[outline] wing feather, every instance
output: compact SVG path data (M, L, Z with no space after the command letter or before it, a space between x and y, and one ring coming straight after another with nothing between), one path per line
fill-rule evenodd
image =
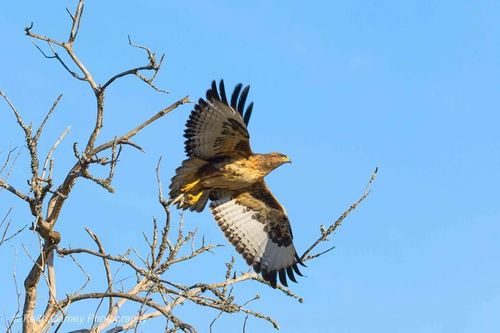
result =
M221 80L219 84L220 95L216 84L213 80L211 87L206 94L206 100L200 98L190 115L186 125L186 129L184 135L186 139L185 144L185 150L188 156L200 158L204 160L209 160L220 157L235 156L242 156L246 157L252 154L249 142L249 135L247 127L251 114L253 103L243 112L249 90L249 86L245 87L240 95L242 85L238 84L233 92L230 106L228 103L223 80Z
M248 126L249 121L251 116L254 103L252 101L248 106L245 112L244 117L244 123Z
M244 111L244 108L249 91L250 87L248 86L246 86L243 90L240 96L240 98L238 104L238 111L243 118Z
M229 105L226 94L225 89L224 82L225 81L221 80L219 86L220 93L222 102L227 105Z
M237 106L238 98L240 92L242 88L242 84L240 83L236 85L231 97L231 104L230 106L235 110L237 110Z
M275 288L278 276L282 285L287 285L287 276L291 281L296 282L293 271L300 274L297 265L300 261L293 245L291 227L286 212L269 190L263 181L254 185L246 191L237 193L225 191L213 195L213 200L210 207L217 222L228 239L244 257L248 264L252 266L257 273L261 273L264 279Z

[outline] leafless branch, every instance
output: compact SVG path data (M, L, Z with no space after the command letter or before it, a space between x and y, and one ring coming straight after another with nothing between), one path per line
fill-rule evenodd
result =
M15 257L13 263L12 280L13 280L16 296L16 309L14 314L11 319L7 321L6 326L6 332L8 333L12 333L14 324L17 320L21 319L21 293L19 290L16 271L16 267L15 265L17 261L17 252L16 250Z
M248 318L252 317L267 321L275 328L279 328L278 322L266 314L256 311L252 302L260 299L259 295L244 303L236 298L237 287L246 281L268 285L260 275L250 271L241 273L234 270L235 258L226 264L225 274L214 282L202 281L189 285L171 278L167 272L177 267L179 263L203 259L205 253L213 253L219 245L205 242L205 238L197 236L197 229L185 231L184 216L180 215L174 228L168 200L164 199L160 171L160 158L156 168L158 187L158 200L166 215L163 221L153 218L153 227L151 233L144 236L146 243L140 250L134 247L121 254L113 254L106 251L103 241L89 228L85 228L95 244L96 249L80 247L74 248L65 248L60 245L62 236L55 228L67 199L71 196L75 183L82 178L88 179L110 191L114 191L113 180L123 146L132 146L142 151L141 147L131 140L142 130L180 106L190 102L187 96L173 103L122 134L102 142L101 132L105 119L105 91L118 80L129 75L135 76L158 92L168 92L157 87L154 83L163 63L164 55L159 57L149 48L135 43L129 38L129 45L145 52L147 59L146 65L133 67L113 75L102 84L98 83L89 69L81 60L74 48L81 26L84 9L84 0L78 0L74 11L67 10L71 21L67 39L62 41L33 32L33 24L25 28L25 32L45 58L56 60L73 78L86 82L95 96L95 118L80 152L76 143L72 146L76 160L67 173L62 173L62 183L54 184L53 176L55 151L69 131L69 127L62 133L49 150L40 169L38 147L39 141L62 96L58 96L34 133L31 125L26 123L10 99L0 90L0 95L14 115L17 123L23 131L30 160L31 174L28 180L29 188L26 194L7 182L7 177L0 178L0 186L26 202L34 220L33 229L40 246L35 252L26 250L27 255L32 259L32 265L24 281L24 304L6 325L9 331L13 330L13 321L22 315L22 330L26 333L47 332L52 329L56 332L63 330L64 320L51 328L51 322L58 316L66 317L74 303L89 300L98 300L94 315L105 313L104 320L92 322L91 327L78 330L93 333L104 332L115 333L138 328L143 321L158 317L165 317L165 332L196 332L195 328L177 316L176 309L183 304L188 303L197 307L214 309L218 314L210 325L210 330L223 314L239 314L244 316L243 331L245 331ZM62 292L58 289L55 253L63 260L70 256L85 278L83 285L77 290ZM321 235L302 256L302 260L312 260L328 252L331 248L315 254L310 253L340 226L343 221L369 194L369 188L376 176L375 170L363 195L327 229L321 231ZM97 291L88 291L91 276L78 260L80 256L89 256L104 266L102 281L105 281L105 287ZM25 229L11 233L10 210L0 223L0 245ZM137 311L128 323L118 326L117 322L120 311L126 311L125 304L136 305ZM277 291L302 303L302 298L287 287L278 284ZM46 281L49 293L48 299L42 302L38 298L41 279ZM103 168L107 173L106 178L97 178L93 172L95 168ZM0 175L6 170L12 153L8 153L7 160L0 169ZM42 316L37 318L35 311L38 307L44 309ZM21 297L14 274L19 303ZM121 277L121 270L126 271L126 278ZM107 309L100 308L109 301ZM42 45L49 52L44 51L38 44Z
M140 312L129 324L114 328L111 332L121 332L138 324L138 322L169 313L176 307L186 302L191 302L199 306L213 308L219 311L217 316L211 325L224 313L246 313L244 327L249 316L265 320L278 330L279 326L275 320L267 315L246 307L249 302L238 305L232 295L234 286L244 281L252 280L267 284L257 273L249 272L238 275L233 271L234 258L228 263L223 281L212 283L199 283L188 287L175 282L164 280L161 276L166 269L183 260L187 255L177 257L181 247L188 246L195 233L184 233L183 228L177 234L175 242L170 242L171 247L167 246L168 230L164 228L167 232L158 237L158 227L154 224L153 231L152 241L147 241L151 260L142 259L142 267L126 256L113 256L105 253L86 249L58 249L58 253L62 255L84 253L111 261L123 263L132 269L143 278L136 287L125 293L129 295L135 295L130 297L124 297L125 300L137 300L136 296L142 291L148 290L149 294L152 290L156 290L162 295L168 295L172 296L172 301L165 301L165 305L156 304L157 308L148 303L140 303L157 310L152 312ZM295 294L288 288L278 285L278 290L302 303L303 299ZM159 171L161 166L158 162L157 171L159 200L163 207L165 201L162 194ZM113 315L125 302L121 302L113 308L114 312L108 313L107 325L111 324ZM163 252L158 250L162 248L169 253L164 262L159 258ZM191 254L196 254L197 250L211 246L202 243L202 247L191 249ZM94 297L116 297L113 293L100 294ZM170 215L168 212L165 226L170 226ZM101 323L98 328L103 330L106 326ZM369 186L374 181L375 175L370 179ZM364 195L370 191L368 186ZM157 250L150 248L157 246ZM344 214L342 220L348 215ZM252 301L260 297L256 296ZM358 200L356 205L362 201ZM86 298L91 296L81 296ZM211 296L206 293L210 292ZM157 307L161 307L162 311Z
M26 136L29 132L29 126L26 125L23 120L16 108L11 101L1 89L0 91L0 95L6 102L14 114L16 118L18 124L23 130Z
M15 188L9 184L0 179L0 187L1 187L7 190L21 199L29 203L31 203L32 199L26 194Z
M8 234L11 223L10 218L8 221L8 216L9 216L12 210L12 208L10 208L5 215L0 223L0 230L1 234L0 241L0 246L4 244L6 242L13 238L23 231L27 226L27 225L15 231L9 235Z
M13 165L17 159L17 158L19 155L19 150L16 148L11 148L13 149L9 149L9 150L5 159L5 160L0 168L0 174L2 174L7 168L11 162L11 157L14 151L18 150L17 156L16 156L12 162ZM11 170L8 171L7 174L5 178L8 178L9 175ZM0 151L0 153L4 153L2 152Z
M334 233L337 228L341 225L344 220L351 212L355 210L362 201L369 195L371 186L375 180L378 172L378 167L373 172L367 184L363 193L358 200L351 205L336 221L325 230L321 230L321 235L302 255L300 260L305 261L310 260L318 257L322 254L330 251L332 248L315 255L310 256L309 253L322 242L324 242L330 235Z
M168 93L168 91L159 88L153 83L160 69L165 55L161 55L159 63L156 59L156 55L149 48L134 44L131 40L129 35L128 37L129 45L138 48L145 50L147 54L149 62L147 65L141 66L126 70L111 77L107 82L103 84L102 89L106 89L110 85L116 80L123 77L130 75L135 75L155 90L159 92ZM153 74L150 79L141 74L141 71L152 71Z
M12 161L12 154L16 149L10 149L4 162L0 170L0 177L4 171L6 171L3 179L0 178L0 189L4 188L21 199L29 203L33 200L26 194L17 189L11 185L7 183L7 179L8 179L18 157L20 153L20 149ZM10 169L7 169L9 166L10 165Z
M39 139L48 120L53 112L56 108L59 102L63 95L61 93L56 99L43 120L35 134L34 139L36 142Z
M103 258L103 262L106 274L107 284L108 284L107 291L112 293L113 289L113 279L109 262L106 258ZM99 253L104 254L106 253L102 244L102 243L96 234L88 228L85 228L87 232L94 241L98 247L99 251ZM109 296L109 309L108 314L112 311L113 303L113 298Z
M84 7L84 0L79 0L74 16L73 14L72 16L70 12L70 14L71 20L72 18L72 25L70 33L68 40L68 43L73 44L76 38L79 31L81 19L83 13Z
M56 59L70 75L79 80L84 81L86 80L86 78L80 75L71 69L64 61L59 54L55 49L53 45L53 41L47 40L45 40L47 44L51 50L52 54L51 56L44 52L42 48L33 41L32 42L35 47L39 50L46 59ZM44 40L41 36L38 36L37 39Z
M51 148L50 149L45 159L42 170L41 177L43 179L45 179L46 172L47 170L50 166L50 161L52 161L52 156L55 151L64 138L69 132L72 126L68 126L64 131L58 138ZM49 168L49 174L50 172L51 168L50 170Z
M69 256L72 260L74 264L75 264L85 277L85 281L82 284L75 292L75 293L79 293L85 289L86 287L90 282L92 278L90 274L88 273L74 256L70 254Z
M132 73L150 85L154 89L159 90L153 82L161 66L163 57L157 63L154 53L147 48L142 47L147 53L149 64L114 76L102 87L95 81L93 76L77 55L73 47L79 32L84 8L84 0L79 0L74 13L69 12L72 23L67 41L61 41L33 32L33 24L26 28L25 32L31 39L46 42L51 51L52 55L47 55L39 46L35 44L37 48L46 58L55 59L74 77L87 82L93 90L97 101L95 124L90 134L82 154L77 157L78 161L68 173L63 182L51 195L43 218L43 206L45 194L49 192L52 185L52 172L54 163L52 156L57 147L67 133L68 129L59 137L47 154L41 170L39 168L37 144L46 124L59 102L61 94L55 101L33 136L31 125L26 125L14 105L2 91L0 94L13 112L19 125L24 132L31 160L31 166L32 176L29 184L34 196L30 197L9 184L4 180L0 180L0 187L5 188L29 204L30 210L36 221L34 228L42 238L44 243L40 253L25 281L25 305L23 311L23 329L27 332L36 331L45 325L45 321L38 321L34 319L34 311L36 304L37 285L47 262L46 258L52 258L52 252L61 237L59 233L53 230L63 205L68 197L77 179L83 177L91 180L111 191L113 190L111 184L122 145L130 145L142 149L130 139L146 126L160 118L183 103L188 102L186 98L163 110L142 124L120 137L114 139L96 148L95 143L103 126L104 112L104 90L118 78ZM109 167L108 178L100 179L91 175L88 168L91 164L98 164ZM56 48L62 48L73 64L79 70L73 71L57 52ZM55 275L51 260L50 262L48 283L50 288L55 284ZM107 260L103 258L105 265L110 291L112 286L111 273ZM97 157L96 154L108 149L112 150L110 159ZM150 79L146 79L139 71L152 70L153 74ZM49 303L45 314L55 313ZM100 243L99 245L100 253L105 253ZM93 239L99 243L98 238ZM55 289L51 291L55 294Z

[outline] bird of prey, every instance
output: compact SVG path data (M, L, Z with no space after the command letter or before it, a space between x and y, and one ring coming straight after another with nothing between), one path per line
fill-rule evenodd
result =
M278 276L282 285L287 286L287 277L296 283L294 272L302 276L297 264L304 265L297 254L292 241L292 231L286 211L270 191L264 180L265 176L280 165L291 162L286 155L279 153L257 154L251 151L247 127L253 107L253 101L245 110L245 104L249 90L249 86L236 85L229 101L227 97L222 79L218 90L215 80L206 94L206 100L200 98L187 120L185 132L185 151L188 157L176 171L170 186L170 201L181 209L201 212L210 199L210 208L219 226L229 241L233 244L249 265L276 289Z

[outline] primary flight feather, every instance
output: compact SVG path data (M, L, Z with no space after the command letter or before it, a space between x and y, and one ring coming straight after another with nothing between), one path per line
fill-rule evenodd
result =
M222 79L218 90L215 80L206 94L206 100L200 98L190 115L185 128L185 150L188 157L176 171L170 186L170 199L180 208L201 212L210 199L210 208L218 224L229 241L233 244L249 265L275 288L278 276L281 284L287 286L287 277L296 283L294 273L301 275L297 265L302 263L294 248L291 228L286 211L269 190L263 178L278 166L291 161L287 156L279 153L259 154L252 153L247 127L253 108L253 102L244 109L250 86L243 88L241 84L236 85L229 101L227 97Z

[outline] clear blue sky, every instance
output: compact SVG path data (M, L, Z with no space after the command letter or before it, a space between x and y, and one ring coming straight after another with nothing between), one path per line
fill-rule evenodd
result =
M142 53L127 46L127 35L167 56L157 84L172 91L170 95L156 94L135 79L125 79L109 89L105 125L101 140L109 139L186 94L195 99L204 94L212 79L224 78L229 87L239 82L252 85L249 98L256 103L250 125L253 149L260 152L277 151L289 154L294 161L269 175L268 184L289 212L298 249L303 250L319 235L319 225L332 223L361 193L375 165L380 171L371 195L347 220L330 242L337 249L308 265L294 290L306 299L302 305L264 286L245 282L235 292L244 299L260 293L264 297L250 306L270 314L280 322L283 332L500 332L500 193L500 100L500 3L496 1L316 1L216 1L88 1L76 50L100 83L116 72L145 62ZM56 180L60 179L72 163L71 144L84 141L93 120L93 99L87 86L71 78L57 63L43 58L22 31L33 20L35 32L66 39L69 22L62 1L7 1L0 8L0 88L11 97L27 121L37 124L60 92L65 95L42 140L47 148L69 124L73 128L56 156ZM135 140L146 149L146 155L125 148L115 179L116 194L112 195L87 181L80 181L65 208L57 229L63 233L62 246L93 246L82 234L86 225L100 235L108 250L117 253L129 247L143 248L142 232L149 230L152 216L163 217L157 201L154 168L159 155L163 156L162 173L165 186L183 157L182 129L191 107L186 105L147 129ZM16 272L21 285L29 259L20 244L33 250L38 242L31 232L24 232L19 238L0 249L1 260L5 265L0 274L0 314L12 315L11 256L17 255ZM167 277L223 276L225 262L236 252L228 245L214 255L196 260L196 271L190 272L188 267ZM22 135L6 105L0 102L0 160L10 146L22 146ZM198 228L208 241L227 244L208 212L185 214L187 225ZM0 190L0 216L13 206L12 222L20 226L31 222L25 206ZM58 262L61 292L69 291L84 280L70 262ZM177 314L205 332L213 316L185 307ZM224 315L214 328L216 332L239 331L245 317ZM10 180L24 189L27 170L25 149ZM273 332L269 324L252 319L247 326L249 332ZM101 266L82 260L96 276L103 273ZM93 311L90 303L74 309L85 314ZM156 321L145 331L161 330L162 321ZM243 260L237 255L238 268L246 270ZM96 277L88 288L102 285Z

